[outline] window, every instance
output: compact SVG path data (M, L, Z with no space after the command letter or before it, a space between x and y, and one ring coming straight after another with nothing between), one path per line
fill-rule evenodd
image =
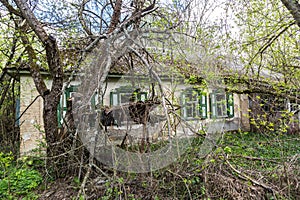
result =
M296 100L289 100L287 104L288 111L291 112L295 113L296 112L300 110L300 105L298 101Z
M147 98L147 94L146 92L142 92L139 88L137 89L132 88L134 87L128 86L121 86L120 88L116 88L115 90L110 92L110 106L124 106L129 105L130 102L145 101ZM120 126L126 122L127 120L127 122L131 120L129 112L129 110L124 108L128 108L129 107L125 107L120 110L117 109L113 111L113 113L115 120L116 124Z
M130 86L121 86L120 88L116 88L114 91L110 92L110 105L113 106L128 104L129 102L144 101L147 99L147 93L145 92L141 92L139 88L137 89L135 89Z
M221 91L215 90L210 94L210 107L211 117L213 118L217 118L234 117L234 109L233 94L231 93L226 93Z
M77 88L76 86L72 86L68 88L67 88L62 96L61 96L57 111L58 121L58 126L61 127L63 123L64 123L63 118L65 115L67 111L67 105L68 99L72 97L72 95L76 92Z
M182 108L181 113L182 111L182 117L186 119L195 119L199 118L203 119L207 118L207 101L206 94L201 92L198 90L191 88L193 89L187 89L184 93L183 91L181 99L182 103Z
M259 94L261 95L256 95L256 99L255 100L259 105L263 111L270 113L275 113L285 111L288 109L288 105L289 107L287 99L281 97L277 97L272 95L266 94Z
M61 128L64 122L64 117L65 117L67 112L68 106L72 105L73 104L68 105L69 99L72 98L77 91L78 87L78 85L74 85L65 89L64 94L61 96L59 104L57 109L58 123L58 127ZM90 104L90 109L93 111L97 110L100 104L99 105L98 98L98 94L97 92L91 97ZM90 125L93 126L94 126L94 124ZM94 120L90 121L93 122L93 121ZM76 103L76 100L75 101Z
M62 127L63 122L64 123L63 119L66 114L67 110L67 102L69 98L70 98L72 93L75 91L75 87L71 86L72 87L67 88L64 93L61 97L58 105L57 112L58 127Z

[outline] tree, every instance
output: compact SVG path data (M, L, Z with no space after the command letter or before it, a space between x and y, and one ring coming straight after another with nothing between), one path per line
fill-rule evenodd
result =
M27 58L22 58L27 62L30 67L30 72L39 93L43 98L44 102L44 108L43 113L48 155L52 156L56 154L53 150L56 150L52 145L59 141L60 136L57 127L57 106L62 92L64 71L60 54L59 41L60 38L55 38L55 32L49 31L49 28L53 28L58 27L59 23L50 24L46 21L42 21L41 17L47 20L47 16L43 16L39 10L40 6L34 1L17 0L13 1L1 0L1 2L6 8L11 18L15 22L14 26L20 37L19 39L23 45ZM155 10L156 1L133 1L133 7L130 7L121 0L101 2L97 1L87 1L86 0L71 4L80 10L78 13L83 32L87 34L90 45L84 50L87 52L94 48L101 46L104 43L98 41L111 39L114 35L136 26L137 28L141 19ZM47 87L41 75L40 71L42 67L38 61L40 56L39 49L36 49L35 42L37 42L45 56L45 63L44 68L47 68L53 80L51 88ZM109 62L103 70L103 77L106 76L111 66ZM93 26L89 26L96 16L100 21L100 25L93 24ZM87 10L94 5L98 5L97 10ZM128 14L128 16L123 16L123 8ZM95 29L102 30L95 34ZM67 38L70 36L67 34ZM59 14L64 14L63 12ZM80 29L80 27L75 28Z
M278 86L285 83L287 90L290 86L295 88L298 87L298 83L299 77L294 75L298 73L298 69L299 61L297 57L299 53L298 48L297 33L299 28L296 25L295 20L291 18L286 9L279 1L273 2L262 1L258 2L254 1L241 1L230 4L231 8L235 15L235 22L239 33L237 37L228 37L232 55L237 60L237 64L246 76L241 78L247 79L248 76L252 79L270 82ZM253 90L257 86L253 80Z
M2 127L0 133L0 141L1 151L6 152L12 152L16 155L18 155L20 143L20 135L18 126L19 120L16 121L16 115L17 109L15 108L19 106L18 95L18 89L19 85L15 74L11 74L5 69L9 66L14 66L18 61L22 55L22 51L19 51L20 47L20 43L17 38L17 34L11 26L11 21L6 17L2 15L1 18L1 37L0 41L1 45L0 55L1 59L0 72L0 117L0 126Z
M50 156L54 154L51 153L51 145L58 140L57 119L57 112L56 107L59 101L63 84L63 70L59 54L59 51L56 39L50 34L46 32L42 24L35 16L33 12L25 1L20 1L15 1L18 9L16 9L6 1L1 1L8 9L10 13L15 15L16 29L19 30L21 40L24 46L28 59L31 74L37 89L39 93L43 98L44 102L44 107L43 114L45 126L46 139L48 146L47 150ZM45 49L47 63L53 82L51 89L48 89L44 81L40 72L40 67L37 62L37 53L30 42L28 35L26 33L31 29L42 44Z
M259 107L249 114L254 114L253 123L254 127L260 127L258 130L264 130L261 127L265 127L269 131L274 129L274 124L279 125L275 129L286 132L289 125L292 120L287 117L279 117L278 110L282 110L288 111L289 102L295 102L299 101L299 60L297 59L299 52L297 36L299 28L289 14L285 6L279 1L270 2L268 1L240 1L227 1L227 6L228 14L232 13L234 15L232 18L235 23L234 28L235 34L226 34L226 40L228 54L231 58L231 66L234 66L228 71L234 72L235 76L228 77L227 81L231 83L228 89L238 93L248 93L251 100ZM253 113L259 110L261 118ZM265 126L259 126L267 121L271 121ZM266 112L270 107L273 112Z

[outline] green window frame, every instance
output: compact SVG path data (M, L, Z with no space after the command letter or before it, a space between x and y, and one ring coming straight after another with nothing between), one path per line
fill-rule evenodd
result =
M300 110L300 104L294 103L287 103L287 107L289 112L298 112L296 111Z
M65 116L67 109L67 101L72 95L72 93L77 91L77 86L71 86L67 88L66 88L60 99L60 101L58 105L57 111L58 127L61 128L63 123L63 117Z
M201 119L207 119L208 115L207 117L208 110L207 112L207 93L202 92L200 95L199 101L200 103L199 102L200 106L200 109Z
M215 90L211 93L210 94L210 114L211 118L230 118L234 117L234 100L233 93L227 93L222 91L216 90Z
M58 105L57 111L58 127L61 128L63 123L63 118L64 118L67 111L67 101L71 96L72 98L72 93L73 93L77 92L78 86L76 85L72 86L71 86L67 88L66 88L60 99L60 101ZM92 110L96 110L97 109L98 101L97 103L98 94L96 93L92 96L91 101L91 108Z
M141 91L143 92L138 92L134 93L135 90L135 89L130 86L121 86L120 88L116 88L116 89L110 92L110 106L118 106L126 104L127 104L132 100L129 100L133 97L133 93L134 95L135 102L138 101L143 101L147 100L147 92Z
M138 98L139 100L144 102L145 101L147 100L147 92L142 92L138 93Z
M119 105L119 97L118 92L113 91L111 92L110 93L110 106L115 106Z
M184 119L189 120L202 119L206 119L207 117L207 95L206 93L193 88L187 88L181 95L181 103L182 107L181 111L181 115Z
M117 88L110 92L110 106L120 106L125 105L130 103L128 102L132 102L132 98L136 99L134 100L135 102L140 101L146 101L147 99L147 92L141 91L135 93L135 88L134 88L130 86L122 86L118 88ZM122 125L123 123L127 121L127 117L123 117L118 115L116 115L120 117L116 117L115 120L118 125ZM128 116L128 112L126 115Z

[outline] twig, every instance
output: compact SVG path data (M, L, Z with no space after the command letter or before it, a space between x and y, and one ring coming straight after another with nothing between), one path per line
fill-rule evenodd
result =
M84 178L79 191L77 195L77 199L76 197L77 200L80 199L81 194L83 193L85 197L85 190L84 189L88 178L91 171L91 166L89 166L88 170Z
M189 195L189 199L193 200L191 193L187 184L185 183L187 182L183 180L185 179L180 175L176 173L169 170L168 171L168 172L181 178L187 189Z
M76 148L70 150L61 154L55 156L49 157L51 156L43 156L45 157L37 156L30 156L33 158L37 158L49 160L50 159L54 159L65 155L69 154L74 151L83 147L85 147L86 144L84 144Z
M139 56L143 63L144 64L145 64L151 74L154 75L155 78L158 84L160 92L162 93L162 105L164 109L163 109L167 120L168 128L168 132L169 140L171 137L171 124L170 119L168 114L168 110L166 106L166 102L165 98L166 98L164 94L162 85L163 85L161 80L158 75L152 68L146 60L141 56L139 52L138 52L134 49L132 47L128 47L130 50L138 56ZM129 37L128 33L127 32L126 36ZM136 45L141 46L137 43L134 44L138 44ZM123 32L126 33L126 31ZM135 42L134 40L133 42Z
M259 182L258 181L243 173L231 165L231 164L227 159L226 162L231 169L238 174L239 177L245 180L248 180L255 184L260 186L269 191L273 191L271 192L275 193L277 192L274 192L274 189L267 185L263 183Z
M111 177L103 171L103 170L93 163L92 166L94 167L99 171L108 179L112 178Z

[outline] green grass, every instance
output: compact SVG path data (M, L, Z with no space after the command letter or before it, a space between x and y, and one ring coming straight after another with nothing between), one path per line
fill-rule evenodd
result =
M250 156L262 158L276 159L283 160L296 154L300 154L300 140L299 136L293 135L264 135L253 133L227 133L224 138L224 141L222 142L222 146L227 145L232 149L232 153L237 155Z
M295 135L274 135L276 134L265 135L253 133L228 133L224 136L224 140L221 142L221 147L224 149L230 149L230 152L227 152L229 157L233 160L235 165L246 168L247 169L256 167L257 169L265 171L266 170L272 170L278 166L278 165L291 160L295 156L300 154L300 140L299 136ZM298 159L299 164L300 164L300 160Z
M194 139L181 158L168 167L154 172L150 174L126 173L119 172L118 175L114 175L107 171L113 178L106 183L112 183L108 185L103 185L103 190L99 192L99 196L106 194L107 197L116 198L125 193L133 199L143 199L143 195L148 196L147 190L153 191L157 198L162 199L169 196L180 199L184 199L189 198L187 187L194 199L199 199L208 198L214 194L212 191L218 192L220 197L226 197L230 198L230 192L247 186L258 187L249 180L240 179L238 173L231 168L227 163L228 162L236 169L240 171L242 175L246 175L267 184L271 185L275 184L279 191L284 191L278 195L284 199L295 199L298 194L292 187L289 192L284 185L276 185L277 183L283 183L287 175L291 177L296 177L300 174L299 170L296 166L300 166L300 137L297 135L285 135L267 134L245 133L238 132L236 133L225 133L207 157L200 154L204 138L200 137ZM38 160L33 160L29 158L15 163L11 154L6 154L0 153L0 199L36 199L39 197L34 192L42 182L42 175L36 170L40 164ZM219 187L228 183L213 174L218 174L223 175L231 180L237 180L236 185L230 186L235 188L227 190ZM151 143L150 147L152 152L169 144L165 141L161 141L156 143ZM286 162L290 164L292 159L294 159L293 164L292 174L282 174ZM269 196L273 198L273 193L269 193L265 191L264 197ZM130 147L129 150L138 151L138 147ZM127 187L127 191L119 190ZM209 182L204 181L205 176ZM80 183L79 178L76 182Z

